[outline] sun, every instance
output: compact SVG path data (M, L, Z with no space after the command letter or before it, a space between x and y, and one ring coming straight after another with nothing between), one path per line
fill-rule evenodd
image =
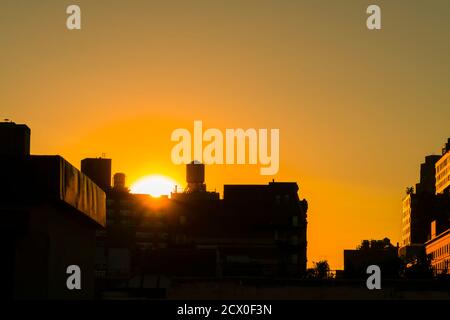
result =
M175 187L177 184L174 180L168 177L160 175L149 175L151 176L146 176L136 181L130 188L131 193L138 194L148 194L154 197L159 197L163 195L170 195L170 193L174 191Z

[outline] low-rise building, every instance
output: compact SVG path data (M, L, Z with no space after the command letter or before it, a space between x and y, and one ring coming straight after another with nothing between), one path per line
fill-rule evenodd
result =
M2 263L0 263L0 273L3 279L1 297L5 299L94 299L94 278L95 234L97 229L105 226L105 193L86 176L59 156L35 156L29 154L29 131L22 126L11 131L12 123L0 123L0 149L11 151L0 155L0 237L0 249L2 253ZM71 289L67 286L68 274L68 267L73 265L78 267L81 272L80 278L81 290ZM4 143L9 147L11 135L1 135L4 131L20 135L12 141L24 141L21 148L8 147L3 149ZM8 130L2 130L5 125Z
M197 277L215 278L236 277L268 278L291 277L301 277L306 272L306 225L307 202L298 197L298 184L273 182L266 185L224 185L224 198L220 200L219 193L207 191L204 181L204 164L192 163L187 166L187 186L183 192L174 192L168 197L154 198L148 195L131 194L125 186L124 174L116 174L114 178L114 187L107 189L107 215L106 228L97 233L97 284L106 291L127 288L136 284L158 286L166 279Z
M401 265L398 255L398 247L392 245L389 239L386 238L382 240L364 240L358 248L354 250L344 250L344 278L363 278L367 277L367 268L371 265L376 265L380 267L382 274L384 278L396 278L399 276Z
M426 254L431 262L431 266L435 275L450 274L450 233L449 222L448 220L443 223L439 223L439 221L433 221L431 225L431 239L425 243Z

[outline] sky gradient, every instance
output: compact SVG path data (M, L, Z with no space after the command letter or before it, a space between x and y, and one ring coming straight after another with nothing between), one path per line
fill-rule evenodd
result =
M172 165L170 133L178 127L193 131L193 120L202 120L204 128L280 128L280 170L276 176L260 176L258 166L223 165L206 167L207 189L223 192L223 184L248 183L266 183L272 180L299 182L300 197L308 199L308 263L326 258L334 269L343 267L343 248L354 248L363 239L390 238L394 244L400 240L401 220L401 200L407 187L417 182L420 163L427 154L435 154L450 135L448 120L450 116L450 34L450 1L337 1L333 0L151 1L110 0L72 1L43 1L1 0L0 8L0 117L27 124L32 130L32 154L60 154L78 168L81 158L105 155L113 159L113 172L126 172L129 185L144 175L162 174L184 183L184 167ZM71 4L79 4L82 11L82 30L70 31L65 28L66 7ZM378 4L382 11L382 31L369 31L366 27L366 9L369 4Z

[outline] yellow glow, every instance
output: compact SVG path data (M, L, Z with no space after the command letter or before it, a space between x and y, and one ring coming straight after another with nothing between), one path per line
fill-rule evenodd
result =
M177 184L174 180L168 177L160 175L149 175L151 176L146 176L140 179L133 184L130 189L131 193L140 194L148 194L154 197L159 197L163 195L170 195L170 193L174 191L175 187Z

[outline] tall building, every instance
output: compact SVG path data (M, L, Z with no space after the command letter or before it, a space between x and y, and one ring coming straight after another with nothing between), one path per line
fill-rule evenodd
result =
M436 171L436 197L441 198L443 203L439 210L439 214L431 224L431 232L429 239L425 244L426 252L429 258L431 258L431 264L435 275L442 274L449 274L450 270L450 187L450 137L442 149L442 155L435 165Z
M402 230L402 239L399 253L408 265L412 265L420 260L425 261L427 255L432 258L432 265L442 263L434 260L436 250L431 248L435 248L442 240L433 240L434 238L441 239L438 234L445 233L450 215L450 195L445 191L449 190L450 182L449 158L450 156L450 138L448 141L442 150L442 155L427 156L424 163L421 166L420 181L416 186L416 192L409 190L403 201ZM438 226L432 234L430 227L433 223ZM435 252L431 255L430 256L430 252Z
M433 194L421 193L420 194L414 193L408 193L403 200L402 230L401 247L421 245L427 240L429 232L429 225L434 218L433 209L435 206L436 198Z
M445 192L449 190L450 182L450 137L445 145L442 149L442 157L437 161L435 166L436 168L436 193L440 194Z
M432 194L436 194L436 164L442 156L436 155L429 155L425 157L425 162L421 164L420 171L420 178L419 183L416 184L416 193L419 194L423 193Z
M425 157L425 162L420 165L420 179L416 186L416 190L410 190L403 199L402 206L402 228L400 248L400 255L407 260L414 260L420 257L424 257L425 253L423 243L428 240L429 229L429 225L434 218L436 205L435 194L435 166L440 157L435 155L429 155Z

